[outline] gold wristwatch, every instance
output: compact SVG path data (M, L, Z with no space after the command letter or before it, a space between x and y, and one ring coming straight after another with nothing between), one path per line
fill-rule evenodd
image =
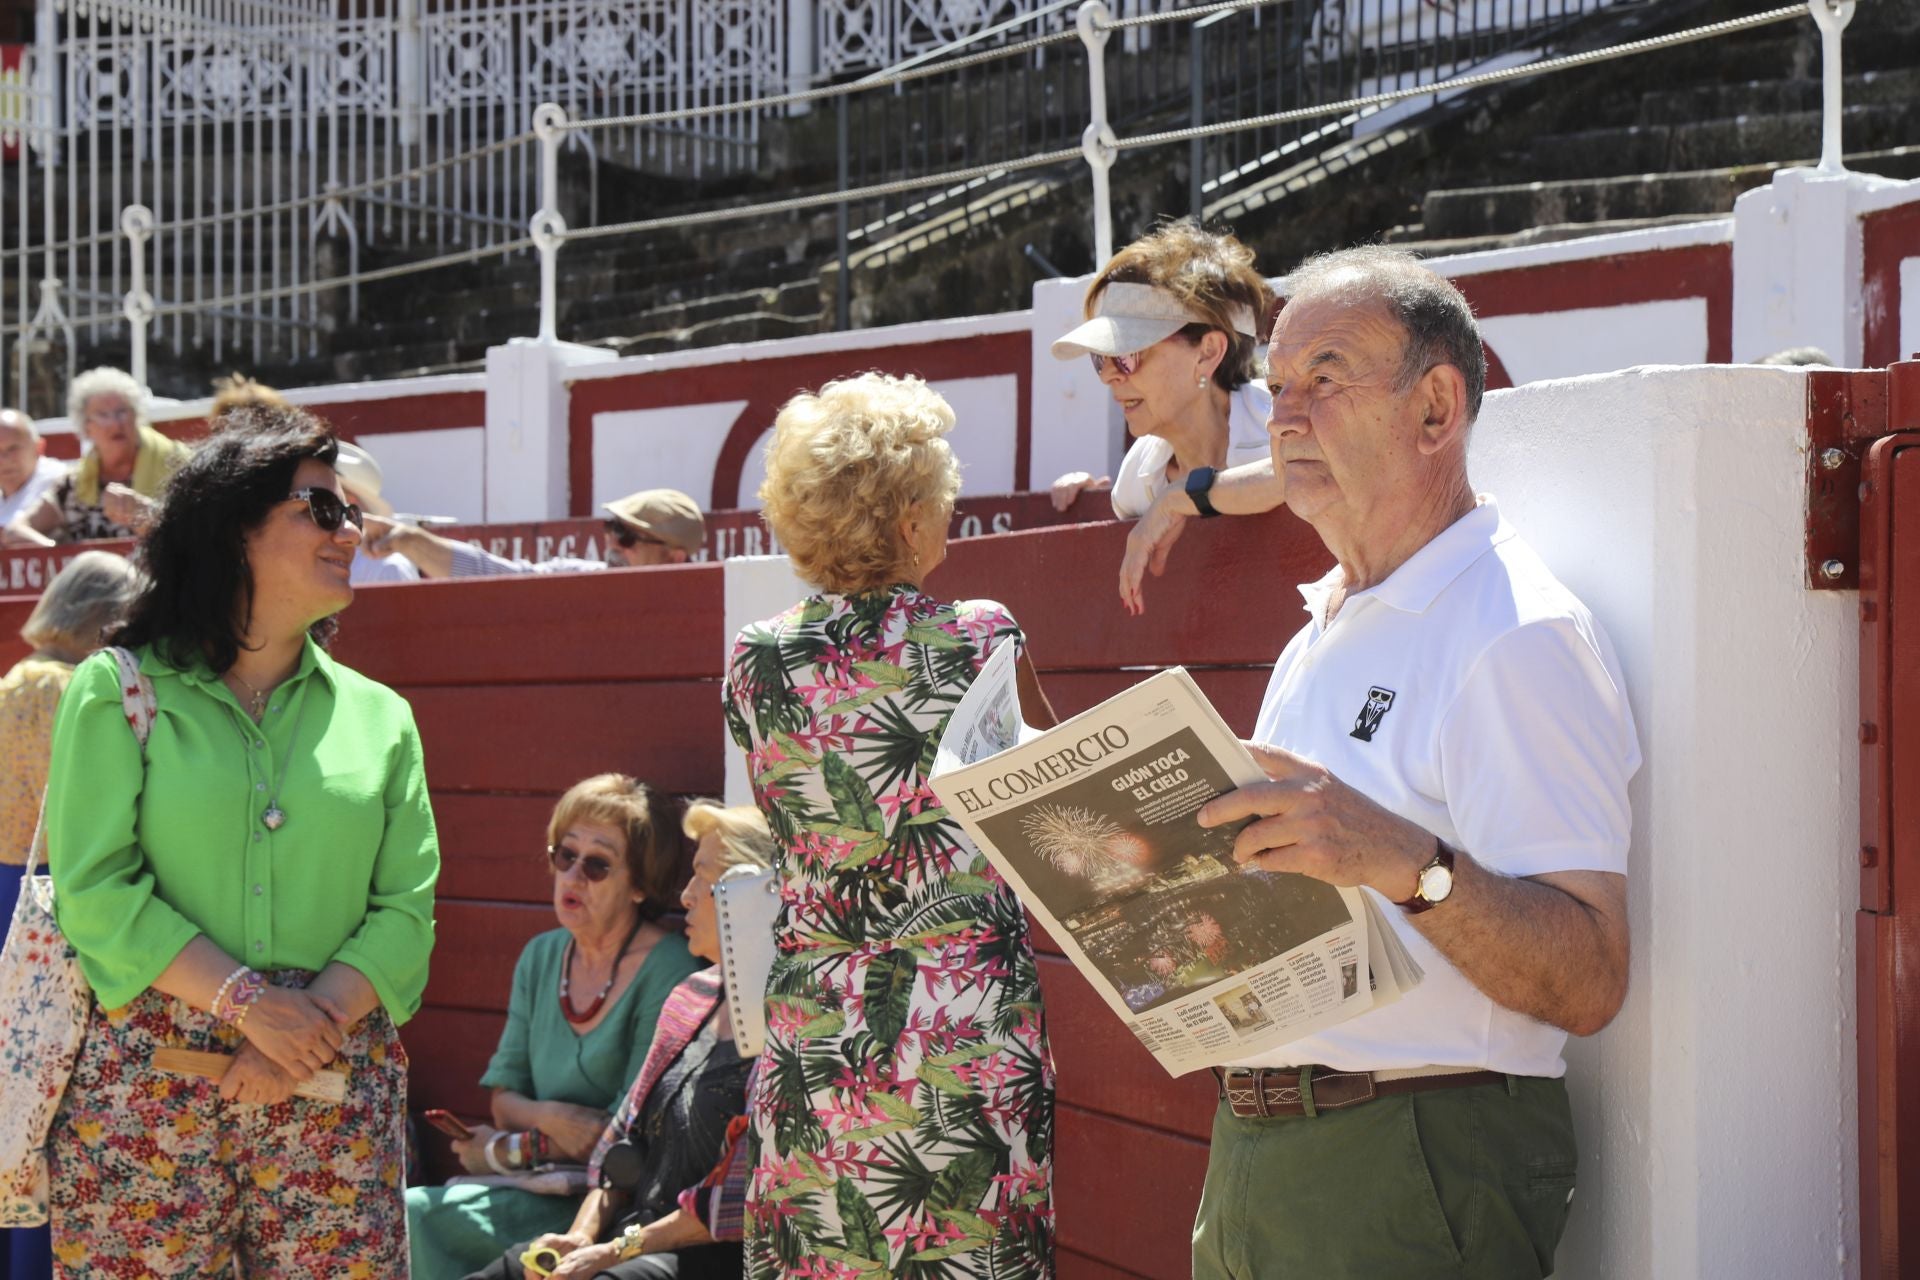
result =
M643 1255L646 1251L646 1226L636 1223L625 1228L615 1241L618 1260L623 1261Z

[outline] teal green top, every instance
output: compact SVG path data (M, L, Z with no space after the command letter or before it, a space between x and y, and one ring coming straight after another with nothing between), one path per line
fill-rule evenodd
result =
M692 956L681 933L670 932L654 944L638 971L601 1021L584 1035L577 1035L560 1010L558 990L562 963L570 933L559 928L531 939L516 964L507 1022L498 1047L481 1080L482 1086L512 1091L538 1101L561 1101L610 1112L636 1077L650 1047L660 1010L669 993L684 979L708 964Z
M204 934L236 960L262 971L348 965L366 976L396 1025L417 1011L427 979L439 858L418 733L409 706L397 693L336 662L309 640L294 676L274 692L260 726L253 724L223 681L204 666L177 671L148 649L135 650L158 705L145 757L124 716L113 655L98 653L78 667L56 716L46 801L49 864L56 891L56 916L102 1006L116 1009L143 993L196 935ZM276 787L285 825L272 832L261 821Z

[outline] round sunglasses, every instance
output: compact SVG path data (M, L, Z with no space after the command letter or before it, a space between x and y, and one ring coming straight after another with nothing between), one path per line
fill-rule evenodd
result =
M584 877L591 883L599 883L605 881L614 869L610 859L597 855L584 855L563 845L548 846L547 853L550 864L556 875L563 875L578 864Z
M350 522L357 528L364 530L364 521L361 510L356 504L345 502L332 490L319 487L309 487L296 490L289 494L287 501L305 501L311 518L318 527L329 533L337 532L344 522Z

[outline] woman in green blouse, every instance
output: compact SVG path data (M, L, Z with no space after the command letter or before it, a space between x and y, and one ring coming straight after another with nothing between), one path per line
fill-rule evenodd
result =
M283 409L217 435L175 474L142 552L147 579L114 642L131 649L152 692L154 719L144 753L124 718L117 665L103 653L80 665L58 710L46 804L57 917L98 999L49 1147L55 1270L62 1276L223 1274L396 1277L406 1268L402 1189L406 1057L394 1029L418 1008L427 975L438 852L416 728L405 700L326 655L333 615L348 605L359 514L340 497L332 431L304 413ZM159 1070L154 1053L171 1047L229 1055L218 1080ZM338 1103L306 1096L326 1084L342 1087Z
M701 968L681 934L655 922L677 898L687 863L676 819L640 781L607 773L579 782L560 799L547 826L547 858L553 874L553 907L561 927L531 939L516 965L506 1027L481 1083L492 1089L492 1125L473 1125L473 1137L452 1144L466 1171L486 1180L410 1189L406 1193L413 1280L457 1280L494 1259L505 1244L567 1229L586 1191L584 1167L619 1100L645 1060L664 1001L681 980ZM545 1195L525 1188L526 1171L545 1164L582 1166L580 1176Z

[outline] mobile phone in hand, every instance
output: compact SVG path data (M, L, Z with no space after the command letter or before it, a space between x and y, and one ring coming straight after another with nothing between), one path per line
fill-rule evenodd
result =
M473 1138L473 1131L458 1118L445 1109L429 1109L424 1112L424 1119L437 1129L451 1137L463 1140Z

